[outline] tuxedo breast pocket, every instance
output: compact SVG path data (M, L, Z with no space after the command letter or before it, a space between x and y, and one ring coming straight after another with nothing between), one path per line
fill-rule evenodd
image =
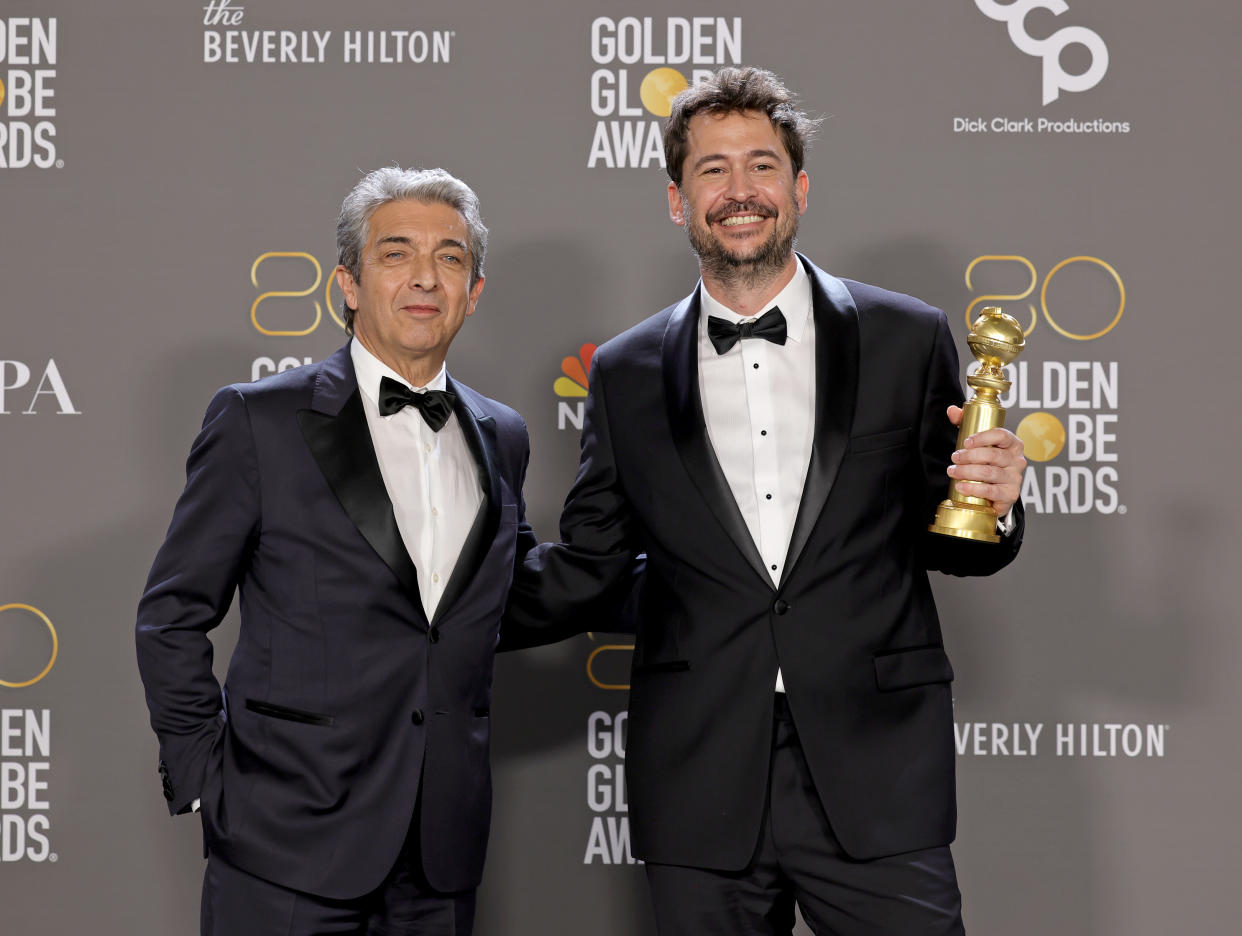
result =
M873 658L877 688L882 692L888 692L936 684L947 684L954 679L953 668L942 646L927 646L898 650L877 655Z
M902 450L908 446L911 431L909 426L885 431L852 436L849 441L848 453L855 456L868 455L874 455Z
M900 500L906 476L914 462L914 453L910 446L911 428L909 426L851 436L842 469L842 488L854 491L860 513L868 523L880 523L890 516L894 503Z

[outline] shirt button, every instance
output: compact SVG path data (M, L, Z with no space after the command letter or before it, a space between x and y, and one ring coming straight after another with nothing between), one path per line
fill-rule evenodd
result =
M438 627L434 626L429 629L428 638L430 642L434 644L439 642L440 634Z
M425 444L425 451L429 454L432 450L432 446L428 443L429 444Z
M768 430L761 430L761 436L765 436L768 434L767 431Z
M770 494L765 495L765 496L767 500L771 500L773 496Z
M421 725L424 720L423 712L419 709L415 709L411 715L411 720L414 725Z
M755 363L752 365L754 369L759 369L759 363Z
M437 508L433 506L431 510L433 517L438 517L439 513Z
M778 567L776 564L772 564L771 567L770 567L772 571L776 571Z
M783 615L788 611L789 607L788 603L782 599L777 599L773 606L774 613L778 615Z
M433 573L432 579L433 583L438 583L440 580L438 573Z

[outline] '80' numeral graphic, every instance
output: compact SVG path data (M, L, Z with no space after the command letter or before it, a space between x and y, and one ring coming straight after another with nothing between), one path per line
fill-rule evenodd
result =
M1044 276L1040 292L1040 308L1049 326L1062 336L1076 341L1089 341L1101 337L1111 331L1120 321L1126 305L1126 294L1124 282L1113 266L1101 259L1089 256L1075 256L1060 261ZM1066 268L1078 262L1098 266L1110 274L1118 290L1118 306L1110 322L1103 328L1091 333L1080 333L1071 331L1053 317L1048 305L1048 291L1053 278ZM983 255L973 259L966 269L965 280L967 287L973 290L972 274L981 263L1016 263L1022 266L1029 272L1030 280L1025 290L1015 294L991 294L978 296L966 307L965 320L969 330L976 307L1008 301L1020 301L1032 295L1039 281L1039 276L1035 266L1028 258L1018 255ZM1028 307L1030 314L1030 323L1024 329L1025 336L1029 336L1037 325L1037 313L1034 303L1029 303Z
M323 302L333 320L344 330L345 325L332 300L332 291L336 281L334 276L328 275L325 280L321 264L312 254L301 251L271 251L262 254L256 258L251 267L250 278L253 286L259 289L258 276L259 268L264 262L279 259L300 259L309 263L314 272L314 280L303 290L271 290L263 292L254 300L250 310L250 319L255 329L264 335L289 337L309 335L317 329L323 318L323 307L318 299L313 300L314 317L308 326L302 329L270 328L261 323L259 315L260 305L269 300L301 298L314 294L323 282Z

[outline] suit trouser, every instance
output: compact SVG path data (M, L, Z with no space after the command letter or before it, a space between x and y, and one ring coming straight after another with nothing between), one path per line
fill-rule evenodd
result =
M357 899L337 900L289 889L263 879L230 864L215 854L209 855L203 886L200 936L398 936L471 936L475 914L476 890L442 893L428 884L419 855L418 817L421 810L421 797L405 844L391 872L376 890Z
M748 867L736 873L650 863L646 865L658 930L662 936L773 936L793 931L795 901L816 936L960 936L964 933L960 912L960 895L950 849L946 846L866 861L848 858L833 833L816 792L784 695L778 692L768 793L757 850Z

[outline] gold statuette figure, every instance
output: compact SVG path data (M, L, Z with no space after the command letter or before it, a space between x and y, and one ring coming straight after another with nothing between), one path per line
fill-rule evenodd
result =
M956 448L961 449L969 435L1005 425L1005 411L998 398L1009 390L1011 383L1004 375L1002 368L1016 359L1024 347L1023 329L1017 320L995 307L983 307L971 328L966 342L981 366L967 381L975 395L965 403ZM957 479L950 480L949 498L941 502L929 530L937 533L992 543L999 542L1000 537L996 531L997 515L988 500L959 493Z

